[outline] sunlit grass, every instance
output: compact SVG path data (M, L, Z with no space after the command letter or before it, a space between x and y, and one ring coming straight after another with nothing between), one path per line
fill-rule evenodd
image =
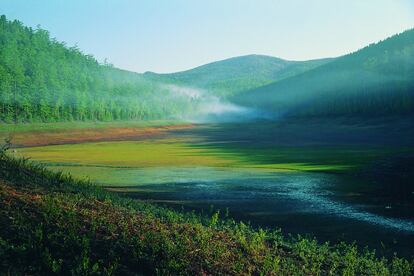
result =
M203 167L253 170L257 173L300 171L339 171L348 169L351 165L341 164L323 163L320 156L314 155L315 160L320 163L313 163L307 156L308 162L298 162L298 152L290 148L289 152L284 149L268 151L268 159L258 158L264 154L260 150L254 151L250 150L249 154L243 154L243 150L239 152L200 146L194 146L191 139L173 139L161 139L141 141L103 142L33 147L17 149L17 155L27 157L48 164L52 170L69 172L79 178L88 178L99 184L108 186L127 185L138 185L145 180L144 172L137 172L137 169L153 168L159 171L158 176L163 168L188 167ZM149 172L147 178L155 177ZM210 178L213 176L207 175L202 177ZM319 155L327 153L321 151Z
M108 186L127 185L139 185L147 177L153 178L160 175L161 170L177 167L193 168L197 167L253 170L257 173L266 173L271 172L280 173L292 171L314 172L345 172L359 167L371 161L394 152L390 149L369 149L342 147L333 148L283 147L266 149L262 148L236 148L214 147L198 143L193 145L195 139L187 137L178 139L156 139L140 141L101 142L33 147L18 149L16 155L23 156L48 164L52 170L69 172L77 178L88 178L99 184ZM143 176L143 171L137 172L137 170L146 168L153 168L157 170L155 175L148 171L148 176ZM210 179L210 175L202 176Z
M221 155L219 154L210 155L207 150L188 147L182 141L169 139L146 141L133 141L111 142L89 143L25 148L19 149L17 154L44 162L87 165L123 167L185 166L226 166L238 161L236 156L229 153Z
M397 149L361 147L357 145L329 147L304 146L296 147L267 145L259 142L243 145L237 143L209 143L199 135L181 135L176 133L164 132L163 137L153 136L142 136L140 141L122 141L94 142L19 148L15 154L46 163L52 170L69 172L77 178L88 178L101 185L110 186L128 186L139 185L147 179L152 178L151 183L162 182L160 178L161 170L170 170L175 167L200 168L219 168L231 170L237 169L250 170L256 173L281 173L293 171L314 172L329 172L342 173L359 168L375 160L400 152L406 152L413 149ZM141 132L145 133L151 129L144 126L162 124L167 122L120 122L116 123L98 123L96 127L106 128L127 126L141 128ZM71 132L59 127L64 126L70 126L70 123L47 124L50 129L42 133L51 133L51 128L56 127L60 137L69 137ZM73 125L77 128L89 127L94 123L89 122ZM202 173L201 177L212 179L212 175ZM103 133L102 138L114 133ZM27 134L38 135L33 131L28 131ZM85 131L81 131L83 136L87 136ZM19 133L23 138L26 133ZM148 171L149 167L156 171ZM193 173L189 172L190 178ZM212 174L216 173L213 169Z

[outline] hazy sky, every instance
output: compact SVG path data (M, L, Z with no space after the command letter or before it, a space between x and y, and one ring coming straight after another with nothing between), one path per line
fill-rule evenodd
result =
M301 60L342 55L356 50L370 43L378 41L398 32L414 27L414 0L236 0L149 0L145 1L135 0L0 0L0 13L12 19L19 19L25 24L33 27L40 24L42 28L49 30L52 36L71 45L77 44L85 53L92 54L100 61L106 58L117 67L139 72L149 71L169 72L187 69L213 61L240 55L253 54L265 54L293 60Z

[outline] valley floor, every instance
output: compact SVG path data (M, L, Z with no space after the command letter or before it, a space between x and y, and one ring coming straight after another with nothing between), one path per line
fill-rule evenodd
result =
M31 198L46 198L58 209L69 210L76 218L79 214L92 221L97 207L108 203L104 199L116 199L113 213L126 212L145 212L146 223L155 217L167 225L154 226L151 238L160 239L168 244L167 248L152 240L156 250L144 240L134 258L116 266L125 267L133 263L133 271L139 270L165 272L177 271L236 274L262 272L266 273L293 274L343 273L348 272L348 264L334 258L348 254L355 254L351 258L370 263L371 268L353 261L351 275L364 269L378 275L389 274L405 275L410 268L409 263L396 258L404 268L400 274L396 272L389 261L378 261L377 256L386 256L392 260L394 252L409 259L413 254L414 230L412 209L414 205L414 190L411 182L414 151L412 143L413 132L408 121L392 118L387 121L367 121L363 124L351 119L321 120L317 119L274 122L257 122L246 124L195 125L164 121L157 122L63 123L0 126L0 137L11 138L13 149L9 151L13 157L4 157L2 171L5 201L14 193ZM76 186L83 181L67 180L69 188L55 187L51 183L66 182L60 171L69 172L77 179L88 179L98 186L103 186L106 191L98 187L85 189ZM197 231L208 240L213 236L223 238L217 245L221 252L207 246L201 237L192 241L193 231ZM32 170L34 165L13 160L20 157L30 158L45 165L56 173ZM181 230L186 240L170 235L170 218L176 223L188 225ZM49 235L56 229L63 232L59 239L68 234L78 240L78 229L65 229L54 225L45 230ZM53 257L51 263L40 269L61 269L66 272L64 257ZM282 233L273 230L263 232L238 223L223 221L219 217L230 218L245 222L250 221L255 228L282 229ZM233 251L236 257L231 269L219 263L220 257L228 261L225 251ZM355 239L360 248L368 245L378 252L361 255L362 251L340 242L352 243ZM102 261L79 260L87 270L102 269ZM108 229L105 235L112 235L113 224L129 224L114 218L103 222ZM63 204L83 200L96 203L72 209ZM30 211L13 208L5 213L16 211L11 217L24 215ZM116 237L123 236L129 244L133 238L120 229ZM30 233L22 239L32 239L31 224L21 231ZM284 239L290 234L300 234L310 238ZM41 204L29 205L44 213L43 202L32 201ZM202 259L193 260L190 255L201 250ZM196 211L189 219L181 210ZM94 259L95 249L90 248L86 250ZM6 231L11 239L15 230L11 228ZM157 266L155 259L169 260ZM57 251L69 249L52 245ZM158 206L174 207L175 211ZM326 240L335 246L323 245ZM176 260L177 253L185 259ZM9 248L12 244L5 242L5 248ZM175 251L189 249L190 253ZM56 216L66 217L59 211ZM47 245L45 251L53 250ZM73 245L78 249L84 245ZM316 236L319 243L312 239Z

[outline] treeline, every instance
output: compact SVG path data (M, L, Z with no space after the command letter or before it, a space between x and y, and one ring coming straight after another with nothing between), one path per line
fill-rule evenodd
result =
M283 115L297 117L322 116L376 116L383 115L390 116L408 115L414 113L414 30L409 30L378 43L370 45L354 53L336 59L329 63L304 73L257 89L245 92L241 97L233 98L235 102L277 112Z
M35 29L23 26L20 21L8 21L4 15L0 17L0 121L7 122L57 121L74 120L118 120L132 119L143 120L170 117L188 109L191 104L184 98L179 99L168 97L168 91L153 81L146 80L142 75L114 68L108 64L99 64L93 56L84 54L76 47L70 47L50 37L48 31L39 28Z

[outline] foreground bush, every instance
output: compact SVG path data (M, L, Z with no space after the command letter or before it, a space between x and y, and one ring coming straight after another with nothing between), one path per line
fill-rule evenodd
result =
M286 241L278 231L255 230L245 224L220 220L218 213L209 218L186 214L120 197L85 182L75 180L64 174L51 172L42 167L26 160L12 158L1 150L0 162L0 272L7 275L36 274L108 275L157 274L172 274L293 275L412 275L414 264L407 260L395 257L391 259L378 259L373 252L360 253L354 245L341 244L333 246L302 238Z

